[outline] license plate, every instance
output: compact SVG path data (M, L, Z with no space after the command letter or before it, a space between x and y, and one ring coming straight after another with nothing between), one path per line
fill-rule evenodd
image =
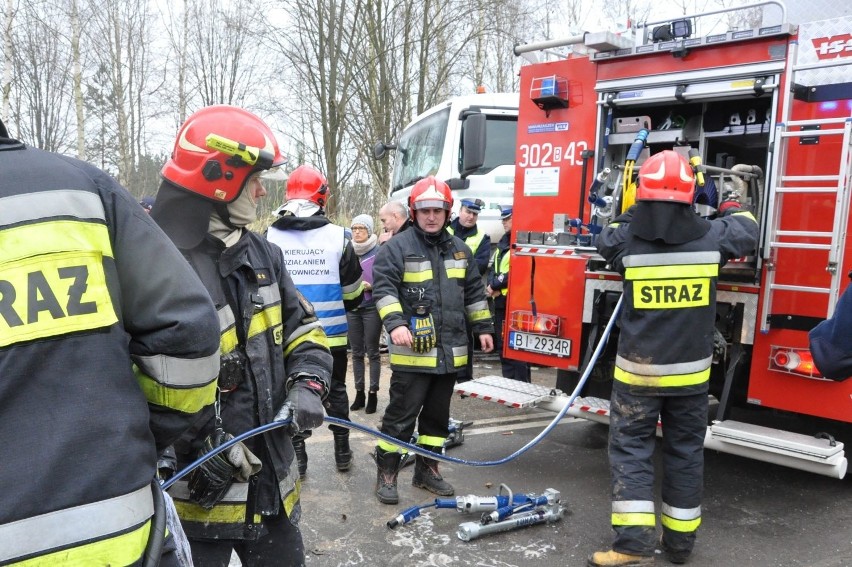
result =
M571 352L571 341L566 339L518 332L513 331L509 333L509 347L516 350L521 350L540 353L562 357L569 357Z

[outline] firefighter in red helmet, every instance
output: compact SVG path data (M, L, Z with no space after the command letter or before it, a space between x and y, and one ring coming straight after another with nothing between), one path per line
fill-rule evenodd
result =
M346 384L348 333L346 313L358 307L363 297L362 269L351 241L351 232L333 223L324 215L329 193L327 178L319 171L308 165L300 165L289 175L286 188L286 202L276 211L280 216L268 230L267 239L282 248L285 264L290 266L294 283L307 299L318 307L317 314L327 336L333 360L329 393L326 405L329 416L349 421L349 406ZM339 425L330 425L334 440L334 457L337 470L344 472L352 468L353 454L349 445L349 429ZM305 431L293 438L300 476L306 477L308 460L305 439L310 436L311 431Z
M469 355L465 319L469 322L485 353L493 350L493 328L481 277L470 249L464 242L446 231L454 198L447 184L431 176L417 182L412 189L409 200L409 211L413 222L410 228L400 232L381 247L375 259L373 294L383 325L390 335L389 356L392 372L388 403L381 425L381 432L401 441L410 440L417 426L418 444L427 451L440 454L448 433L450 401L457 373L465 368ZM405 450L395 444L381 440L376 447L377 474L376 495L380 502L391 505L398 502L397 475ZM454 489L439 473L437 460L417 455L412 484L443 496L453 495Z
M322 424L324 413L322 404L330 378L331 358L326 337L309 302L300 295L287 272L280 249L246 227L256 219L258 199L266 193L259 179L260 174L285 163L271 129L258 117L238 107L219 105L201 109L189 117L180 130L171 156L162 169L162 182L150 215L172 239L196 271L218 310L221 337L217 403L197 421L194 430L174 445L180 468L229 438L274 421L278 415L290 415L292 423L248 440L206 462L186 479L176 482L170 490L191 546L194 563L201 565L227 565L234 550L245 565L303 565L304 549L298 525L300 484L291 436Z
M685 563L692 551L701 518L703 479L703 443L707 422L707 398L715 335L716 283L720 268L730 259L744 256L755 249L758 231L757 220L732 197L720 203L718 219L708 220L697 216L692 207L695 190L695 175L684 157L667 149L648 158L641 166L635 205L602 230L597 241L598 252L623 276L624 305L619 322L620 333L612 388L609 455L611 473L612 525L616 536L611 550L594 553L587 562L592 567L653 565L657 542L671 563ZM653 456L658 418L662 421L663 472L661 517L662 535L657 537Z

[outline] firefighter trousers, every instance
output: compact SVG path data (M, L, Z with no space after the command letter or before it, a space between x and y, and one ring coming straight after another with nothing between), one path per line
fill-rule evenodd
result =
M275 517L263 517L263 527L267 532L256 541L222 540L209 540L191 539L190 544L194 565L201 567L228 567L231 563L232 551L237 554L243 567L264 567L273 565L277 567L305 567L304 547L301 532L297 525L291 523L286 514L282 512Z
M615 534L613 549L618 552L636 555L653 556L657 541L654 487L656 432L658 417L662 424L662 506L660 512L663 535L667 548L673 551L690 553L694 545L696 531L700 525L704 458L703 445L707 424L707 393L684 396L637 395L629 393L627 386L615 380L612 391L609 447L612 499L612 524Z
M381 432L408 443L414 432L416 422L418 434L422 438L431 438L433 442L424 443L430 446L440 447L448 434L449 410L457 373L440 374L416 373L393 371L390 382L389 394L390 398L382 420Z

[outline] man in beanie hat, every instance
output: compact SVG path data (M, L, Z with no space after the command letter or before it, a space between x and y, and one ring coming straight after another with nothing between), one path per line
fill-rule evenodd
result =
M333 365L327 405L327 415L340 419L349 420L349 404L345 381L347 368L348 324L346 313L361 304L363 293L360 264L352 246L350 233L342 227L334 224L325 215L325 207L330 195L326 177L312 166L301 165L290 174L287 181L285 203L276 211L280 216L267 231L267 239L282 248L285 262L296 286L315 307L318 318L326 333L333 360ZM334 455L337 471L348 471L352 464L353 456L349 446L349 429L338 425L328 425L334 436ZM304 440L311 435L309 430L294 438L300 476L305 477L307 469L307 455Z

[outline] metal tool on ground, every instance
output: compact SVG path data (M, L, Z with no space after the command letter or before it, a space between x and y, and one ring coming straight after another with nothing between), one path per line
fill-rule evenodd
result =
M464 541L469 541L485 535L517 529L538 524L551 523L561 520L566 512L560 501L560 493L553 489L547 489L542 496L534 499L537 502L544 502L533 506L530 510L531 504L522 504L517 507L518 511L510 514L500 521L467 522L460 524L457 533L458 538ZM483 520L487 517L494 518L493 514L500 514L496 511L489 514L484 515Z
M401 512L386 524L390 530L409 523L421 515L422 511L429 508L446 509L453 509L465 514L482 513L480 522L466 522L460 525L457 534L460 539L468 541L489 533L505 531L542 523L549 523L559 520L564 514L564 509L561 504L561 493L549 487L540 495L518 493L514 495L506 485L501 485L501 494L482 497L473 495L461 496L454 498L437 498L432 502L413 506Z

